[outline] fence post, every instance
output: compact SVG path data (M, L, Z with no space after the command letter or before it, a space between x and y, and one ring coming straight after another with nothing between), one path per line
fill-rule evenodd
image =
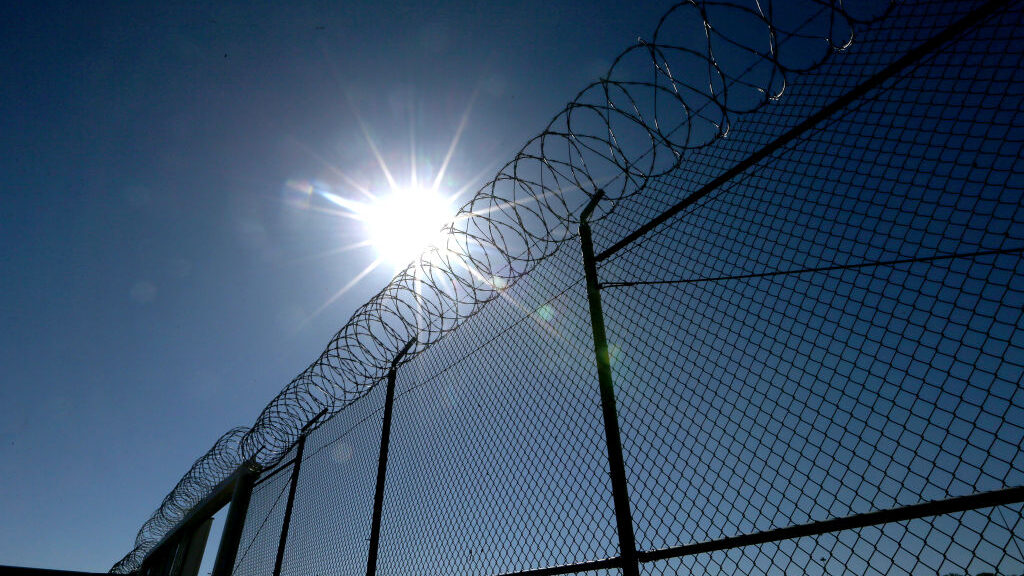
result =
M366 576L375 576L376 570L383 501L386 477L395 384L397 377L397 365L416 341L414 337L401 349L392 362L388 375L378 466L374 503L368 554Z
M273 576L280 576L282 567L296 491L303 455L306 438L311 426L327 413L327 408L325 408L302 427L296 446L296 453L294 457L288 497L280 535Z
M604 191L599 189L581 213L579 229L586 282L600 392L602 410L619 543L621 568L624 576L639 576L639 567L627 485L611 368L600 295L600 291L590 225L588 221L597 204L604 196Z
M253 483L259 473L259 466L251 462L247 462L241 466L235 482L227 516L213 569L212 576L228 576L232 574L252 491Z

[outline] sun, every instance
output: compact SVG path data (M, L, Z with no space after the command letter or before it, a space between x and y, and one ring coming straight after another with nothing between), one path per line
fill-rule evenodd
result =
M443 184L451 180L446 177L457 146L467 124L475 93L464 111L439 167L422 180L417 167L418 147L410 129L410 167L408 185L399 184L386 162L369 129L357 112L353 109L369 150L373 155L386 183L382 190L367 185L362 178L351 178L345 171L310 152L317 161L325 163L336 182L310 181L303 178L289 179L284 186L292 204L302 209L316 210L346 220L345 229L362 228L361 240L323 252L315 257L329 256L360 248L371 248L377 256L351 279L337 290L302 323L312 320L379 267L390 268L397 274L413 264L431 247L440 247L445 251L452 249L445 237L446 226L466 216L459 216L459 199L469 192L471 187L490 167L465 179L463 185L456 190L447 190ZM315 197L334 205L329 208L316 205ZM419 274L415 266L412 271L413 278Z
M368 241L384 264L388 264L397 269L403 268L418 257L428 247L438 243L442 238L442 229L453 217L452 200L431 187L412 187L394 189L373 199L359 208L359 218L366 231Z
M319 196L341 210L327 212L363 227L364 239L331 251L325 254L335 254L357 248L369 247L376 252L376 258L322 304L304 323L317 316L359 282L381 266L389 266L396 273L406 268L431 246L444 246L445 226L454 220L456 211L456 200L465 190L446 195L439 189L440 177L430 188L414 184L406 187L396 186L393 178L389 178L389 191L376 194L364 188L357 188L364 198L360 201L349 199L332 192L325 186L317 186L303 181L288 181L287 187L308 197Z
M444 226L452 221L455 215L455 200L460 194L445 195L437 186L426 187L413 184L405 187L392 185L387 192L378 193L362 190L364 200L358 201L344 198L326 190L316 190L317 194L343 210L337 214L357 223L362 227L364 240L349 247L369 247L376 252L376 258L367 270L359 274L357 279L361 279L365 274L381 265L388 265L397 271L406 267L431 246L443 244Z

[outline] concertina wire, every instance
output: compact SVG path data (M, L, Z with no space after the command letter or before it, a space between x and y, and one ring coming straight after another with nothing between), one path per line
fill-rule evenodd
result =
M427 249L354 313L318 357L267 404L251 427L233 427L193 464L139 530L133 550L112 567L111 574L137 572L145 558L214 488L246 462L266 468L280 462L316 415L334 415L384 380L400 350L412 339L415 343L399 364L407 362L465 322L576 235L580 208L601 190L604 195L592 222L607 216L618 204L645 189L649 181L680 168L688 150L703 147L728 134L733 119L783 96L788 78L817 67L852 44L856 31L889 13L890 0L809 0L786 7L785 13L766 0L691 0L675 3L661 18L650 41L640 39L616 58L604 77L588 85L461 207L452 222L444 227L443 242ZM327 419L321 418L307 428L314 429Z

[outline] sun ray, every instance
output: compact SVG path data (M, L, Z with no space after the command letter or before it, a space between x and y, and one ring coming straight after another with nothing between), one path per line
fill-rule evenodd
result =
M412 187L417 188L418 186L417 163L417 153L415 127L415 115L412 103L410 103L409 120L410 155L410 179Z
M431 187L434 191L438 190L460 139L468 122L469 115L477 97L479 90L477 89L472 94L465 110L462 115L458 126L433 183Z
M348 211L357 217L362 214L365 213L367 205L360 202L349 200L333 193L322 190L319 190L315 192L330 202Z
M479 171L466 181L466 183L449 196L449 202L453 205L457 205L458 199L472 188L482 178L487 174L491 173L495 168L496 162L493 162Z
M310 322L319 315L338 299L365 277L377 268L382 262L382 258L377 258L332 296L328 300L309 316L300 323L299 328L303 328Z
M340 178L348 185L372 201L375 197L366 187L356 181L336 166L323 157L318 154L302 142L296 139L291 140L307 154L315 160L319 162L334 175Z
M376 160L389 185L389 189L394 190L399 188L381 153L371 135L368 128L362 118L353 107L353 113L359 125L365 140Z
M310 206L302 204L304 205L299 206L301 209L334 217L345 218L355 220L361 220L361 218L356 214L348 210L343 210L333 209L329 207L315 206ZM295 201L287 201L286 199L285 204L299 204Z
M345 245L337 248L298 258L293 261L297 263L317 260L357 249L371 246L372 242L368 240L367 240Z

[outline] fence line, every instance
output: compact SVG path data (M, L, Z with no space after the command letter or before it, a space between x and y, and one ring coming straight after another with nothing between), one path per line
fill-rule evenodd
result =
M307 517L291 545L294 513L309 516L309 482L331 485L328 447L363 428L380 447L373 503L354 491L330 510L367 521L366 573L564 574L591 571L631 574L670 570L872 572L987 568L1024 571L1019 542L1024 475L1024 269L1024 188L1018 167L1022 147L1020 1L949 4L744 5L737 2L680 2L665 13L652 38L622 53L605 78L584 90L459 212L444 246L430 249L354 315L321 356L268 405L251 429L233 429L196 463L139 533L135 547L111 572L163 573L166 568L153 554L199 502L245 461L262 466L233 573L345 573L356 568L335 563ZM504 366L531 376L523 398L502 388ZM265 549L266 530L277 531L272 564L248 554ZM390 457L392 406L400 398L396 450ZM418 376L433 362L428 378L396 387L407 370ZM542 469L501 443L509 442L549 465ZM425 439L448 431L449 454ZM324 436L351 417L356 418L335 441ZM555 381L580 394L572 408ZM412 505L383 518L387 503ZM470 388L490 403L469 400L460 390ZM436 474L421 471L420 458L430 458ZM377 437L372 425L381 410L385 419ZM597 363L580 360L588 346ZM324 443L307 452L307 437ZM385 399L372 392L387 381ZM456 394L445 403L429 394Z

